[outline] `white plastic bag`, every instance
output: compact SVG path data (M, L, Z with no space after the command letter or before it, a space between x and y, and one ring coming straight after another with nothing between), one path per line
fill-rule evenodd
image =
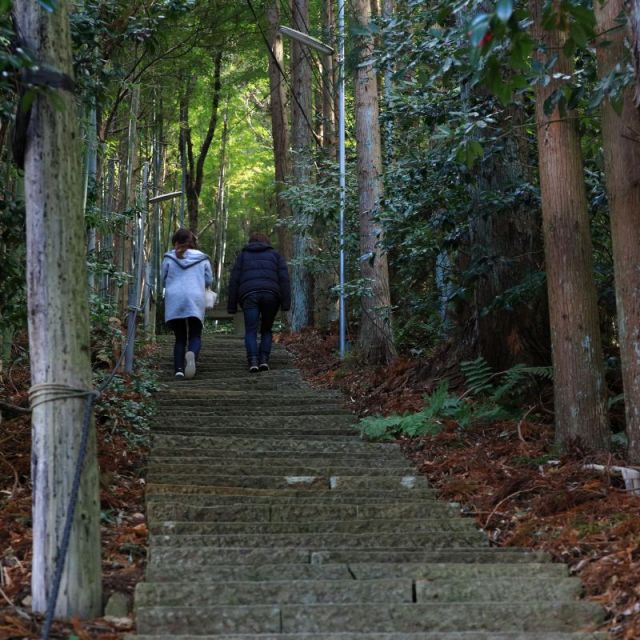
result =
M213 309L216 303L217 299L217 295L214 291L209 288L205 288L205 309Z

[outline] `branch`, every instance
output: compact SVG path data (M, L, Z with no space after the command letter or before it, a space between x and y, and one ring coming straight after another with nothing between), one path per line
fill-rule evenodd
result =
M135 83L144 73L148 69L157 62L167 57L173 52L186 44L199 33L195 31L184 40L154 58L140 69L137 74L131 77L133 72L144 58L143 54L134 64L131 70L128 72L123 81L128 83L119 91L111 110L101 130L101 141L105 140L113 120L121 103L130 91L130 85ZM195 41L191 47L181 55L186 55L195 45Z
M212 111L207 132L202 144L198 158L195 179L195 191L199 197L202 187L204 163L214 136L217 124L219 103L221 88L221 81L220 77L221 73L222 51L217 51L214 58L214 81L212 105Z

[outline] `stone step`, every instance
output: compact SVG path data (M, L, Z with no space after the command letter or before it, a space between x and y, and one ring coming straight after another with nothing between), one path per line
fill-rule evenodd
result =
M218 464L180 463L182 464L158 463L151 461L148 466L149 477L162 474L175 475L189 475L195 477L210 475L214 476L221 475L261 476L278 475L310 477L314 476L331 477L358 476L396 476L400 474L410 476L414 471L410 468L381 468L334 466L303 466L293 463L288 466L274 467L270 465L262 465L258 466L230 461L225 465L218 460Z
M136 607L160 606L164 607L181 606L250 605L281 604L353 603L364 602L397 603L408 603L413 601L413 582L407 579L396 579L357 581L350 579L336 580L290 581L206 583L186 582L152 583L141 583L137 585L135 595Z
M323 408L332 407L342 409L348 407L344 401L333 398L311 397L305 393L293 393L284 398L281 394L265 394L262 400L243 399L240 395L235 397L220 396L211 392L207 394L177 393L168 394L156 398L155 403L158 408L162 410L166 408L170 409L174 407L192 409L212 407L221 408L229 408L244 407L251 411L259 411L277 407L318 407Z
M182 633L197 628L200 634L243 633L394 632L482 630L487 631L572 631L590 623L595 624L603 621L602 608L589 603L520 603L466 603L462 608L458 603L436 604L357 604L282 605L175 607L139 607L136 614L138 631L142 633Z
M173 374L173 364L168 362L164 366L164 373L160 375L160 381L168 388L189 388L193 384L203 380L214 383L231 380L249 384L257 384L263 381L281 383L292 378L300 383L302 378L296 377L297 371L288 365L275 362L270 363L270 371L257 374L248 372L246 366L239 363L232 364L222 363L216 366L208 366L200 365L197 370L196 377L191 380L180 379L176 380Z
M149 466L158 467L162 465L178 466L205 467L212 470L217 467L231 469L255 468L260 467L278 471L282 469L294 469L299 468L329 471L336 470L367 468L372 474L381 471L394 472L399 469L403 469L409 472L415 471L403 457L365 457L348 457L338 456L334 457L308 456L303 458L297 457L244 457L240 460L224 458L221 451L220 456L207 456L195 449L186 454L164 455L152 455L149 459Z
M302 401L317 402L324 400L342 403L346 402L344 396L333 391L317 391L310 389L303 391L295 391L284 396L275 392L260 393L241 390L212 390L206 385L202 387L189 385L181 388L175 387L163 390L156 401L161 402L172 400L207 400L214 398L219 401L243 401L247 404L261 405L265 403L282 402L287 402L294 398Z
M185 547L189 546L212 547L251 547L283 547L302 548L319 547L328 549L346 547L365 549L400 547L433 550L463 546L488 545L486 536L477 530L472 531L440 532L413 532L410 536L396 533L358 533L354 534L336 533L262 534L159 534L151 536L151 543L160 546Z
M151 427L152 434L211 436L229 436L271 438L296 437L301 438L316 437L320 436L332 439L337 438L360 438L355 429L320 427L312 427L303 429L292 427L237 427L215 426L196 426L191 421L181 426L172 426L156 425Z
M187 404L180 408L181 405L177 403L169 405L162 409L162 415L168 418L181 418L186 419L198 417L242 416L254 416L258 418L262 416L285 416L328 415L350 415L342 405L325 404L281 406L272 406L261 408L246 407L240 403L233 405L223 405L211 402L200 406L196 404Z
M318 509L318 517L323 518L336 507L349 509L350 514L354 508L380 507L386 509L398 508L398 513L403 513L403 509L416 507L427 509L428 513L437 512L438 505L449 508L458 509L457 503L448 503L440 502L434 497L419 495L407 492L404 497L377 495L349 494L330 492L263 491L259 490L246 491L243 489L229 490L225 488L199 488L195 491L187 486L173 488L160 485L148 485L149 492L145 499L150 506L179 503L183 506L196 508L239 506L261 508L271 506L274 514L283 514L282 509L301 509L300 513L306 517L310 509ZM357 513L377 513L363 510Z
M180 502L159 502L152 501L147 504L148 521L177 520L199 522L251 523L257 526L261 523L285 523L304 522L309 526L329 520L342 520L352 522L388 519L394 521L407 519L442 519L455 514L455 509L442 502L432 501L424 501L420 503L379 505L380 504L330 504L314 502L306 505L294 503L289 505L270 504L243 504L234 503L203 507L186 505ZM450 522L471 524L471 519L449 518Z
M211 421L211 424L223 424L227 426L237 427L248 426L276 426L299 427L344 427L349 426L355 429L356 419L354 415L349 413L344 413L333 416L331 415L317 416L264 416L257 418L251 415L245 416L239 415L227 416L216 421ZM166 419L163 414L153 417L150 421L150 425L161 424L180 425L185 423L185 420L179 418L175 419Z
M259 456L252 456L248 452L240 458L230 458L226 450L175 447L170 449L157 447L153 449L150 459L156 461L187 460L197 462L219 462L228 459L230 463L239 462L250 464L255 461L257 463L264 462L265 466L279 467L291 465L310 466L320 465L384 467L389 466L390 468L407 467L408 463L407 459L401 455L399 447L390 451L386 451L381 454L364 451L324 454L320 452L299 452L293 455L289 452L277 451L271 451Z
M360 581L351 579L318 580L275 580L264 582L249 581L235 582L198 582L190 581L137 584L135 597L137 606L192 606L291 604L401 603L460 602L521 602L546 600L571 602L575 601L581 589L580 579L574 578L555 579L528 577L495 577L488 583L484 577L473 580L449 576L444 579L373 579Z
M470 520L459 518L451 518L408 520L345 520L298 522L269 522L265 523L245 522L213 522L161 520L149 517L149 532L158 535L187 534L192 535L233 534L237 533L269 535L276 534L341 533L362 534L374 531L380 533L404 533L408 535L431 532L435 535L440 535L444 532L456 533L461 532L474 533L478 531Z
M392 452L399 456L399 448L394 444L365 442L358 439L353 439L346 441L326 441L321 438L308 438L304 440L292 440L288 438L264 440L259 438L239 437L163 435L161 434L153 437L154 449L158 448L163 449L185 447L189 448L212 449L227 451L227 458L235 456L241 459L243 455L260 452L274 452L294 454L301 453L312 453L324 455L343 452L352 452L373 454L378 453Z
M398 490L388 491L357 489L344 489L337 491L314 489L265 489L253 487L212 487L208 485L172 484L158 484L148 483L147 488L147 501L154 500L160 500L173 502L178 499L186 504L196 504L201 505L221 503L220 498L226 497L228 502L240 502L244 500L251 502L256 498L280 498L301 504L322 501L335 496L338 501L351 503L356 501L374 503L387 504L391 502L404 504L409 501L420 499L430 500L435 496L435 492L425 488L418 491Z
M289 633L267 634L229 634L207 635L131 635L125 636L125 640L606 640L610 637L603 632L543 632L533 631L529 632L513 631L507 633L474 631L448 632L438 631L432 632L400 633L396 632L386 633L367 632L363 633L343 633L339 632L325 633Z
M268 489L291 489L313 491L332 491L341 492L360 491L389 492L393 491L403 494L407 492L434 494L433 490L423 476L392 474L375 476L315 475L271 475L267 476L213 475L206 473L178 474L158 473L150 471L146 480L151 484L181 485L215 487L234 487Z
M258 547L231 548L192 546L159 546L150 548L150 566L174 566L208 567L271 564L308 564L312 565L373 563L380 564L408 563L413 564L447 563L460 564L524 564L549 561L550 557L542 552L534 552L511 549L472 546L444 548L435 550L397 547L384 549L377 547L368 549L356 548L350 545L341 548L327 549L317 545L306 548L296 547Z
M520 578L526 575L536 579L563 579L567 577L567 567L563 564L547 562L537 563L433 563L429 564L388 562L382 563L303 564L271 564L203 565L190 562L178 566L152 562L147 567L146 577L149 582L167 582L182 581L213 582L291 580L367 580L374 579L447 580L452 579L468 581L477 580L491 581L497 578Z

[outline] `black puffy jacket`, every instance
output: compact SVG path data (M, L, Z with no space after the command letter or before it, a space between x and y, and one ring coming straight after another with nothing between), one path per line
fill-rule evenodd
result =
M271 245L261 242L250 242L244 247L234 263L229 284L227 309L229 313L236 313L238 304L250 293L260 291L266 291L271 292L278 296L282 310L286 311L290 309L291 299L289 275L285 260Z

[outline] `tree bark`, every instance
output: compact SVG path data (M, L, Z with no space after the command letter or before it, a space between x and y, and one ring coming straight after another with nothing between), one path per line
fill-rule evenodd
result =
M293 155L292 164L292 172L293 184L297 187L302 187L311 182L311 153L312 131L311 127L312 97L310 55L305 52L304 45L295 40L292 43L292 53L291 57L293 93L291 142ZM290 316L290 329L295 332L311 324L312 320L311 302L312 298L311 276L304 262L309 252L309 245L307 234L311 223L310 216L297 204L292 209L296 228L293 233L291 279L292 304ZM307 33L309 20L308 0L292 0L292 25L294 29Z
M634 89L630 86L624 91L622 112L618 114L607 98L602 106L602 128L605 168L612 237L619 338L626 413L626 428L629 441L629 456L632 462L640 463L640 234L640 115L634 103ZM610 0L603 5L596 3L594 7L599 33L606 33L607 45L597 47L598 72L601 77L605 76L625 58L625 30L615 30L617 16L624 10L623 0Z
M221 79L222 51L217 51L214 56L214 67L211 112L207 130L199 151L197 158L194 157L191 130L189 123L190 82L188 80L180 101L181 138L180 147L181 154L186 153L186 165L185 186L189 229L197 235L198 225L199 199L203 184L204 164L214 136L217 125L219 104L221 89Z
M473 305L476 333L475 352L468 357L483 356L495 370L501 371L520 363L543 366L550 363L549 322L544 291L519 301L508 308L500 308L484 313L502 293L522 282L530 273L544 271L544 257L540 209L530 200L521 201L517 206L510 205L482 210L480 203L475 208L477 214L470 220L470 243L474 261L486 264L486 273L477 280L474 287ZM500 152L483 159L477 179L479 191L499 193L511 192L524 182L532 181L525 168L529 154L521 149L515 134L525 123L526 116L519 107L498 112L497 130L502 132L504 140ZM495 135L497 131L487 131L488 136Z
M34 99L27 136L25 163L25 190L27 217L27 273L30 351L32 384L55 383L82 389L91 389L89 322L82 174L81 139L75 97L70 91L57 90L57 102L41 93ZM32 582L33 611L45 612L50 592L55 561L58 554L79 445L86 398L69 398L36 404L32 414L33 545ZM101 611L100 518L95 434L91 427L88 448L56 612L58 616L96 617ZM36 1L15 3L14 10L20 30L39 63L73 77L68 0L59 0L53 13L46 12Z
M359 345L366 360L371 363L388 363L395 356L395 351L391 323L391 307L387 256L379 249L383 239L382 225L375 219L383 198L381 146L377 78L372 59L374 42L371 34L359 38L359 62L355 80L356 137L359 202L361 273L370 290L360 299L362 307L359 337ZM370 0L352 0L353 17L361 27L367 28L371 18Z
M323 54L322 59L322 106L323 136L322 145L328 155L334 159L336 155L336 115L334 97L336 90L334 75L334 54ZM331 46L334 41L335 27L335 19L333 7L333 0L322 0L321 13L323 41Z
M288 121L286 109L287 99L286 85L283 80L281 71L284 67L284 49L282 37L278 30L280 23L280 0L269 0L266 9L266 14L269 26L269 45L271 49L268 68L270 87L270 105L275 171L277 215L279 224L277 228L279 251L287 261L291 256L291 235L285 223L291 216L291 210L287 201L282 197L281 192L285 188L289 178L289 144Z
M559 86L559 80L552 77L547 85L537 84L535 90L540 182L541 195L554 379L556 441L563 444L576 440L597 450L607 450L609 438L606 403L606 395L595 283L593 277L592 250L580 142L575 119L571 114L563 114L557 106L550 115L544 113L544 102ZM562 52L565 35L559 30L546 31L542 25L543 0L530 0L530 8L537 36L546 48L536 55L543 65L554 55L559 56L551 73L572 74L572 64Z

